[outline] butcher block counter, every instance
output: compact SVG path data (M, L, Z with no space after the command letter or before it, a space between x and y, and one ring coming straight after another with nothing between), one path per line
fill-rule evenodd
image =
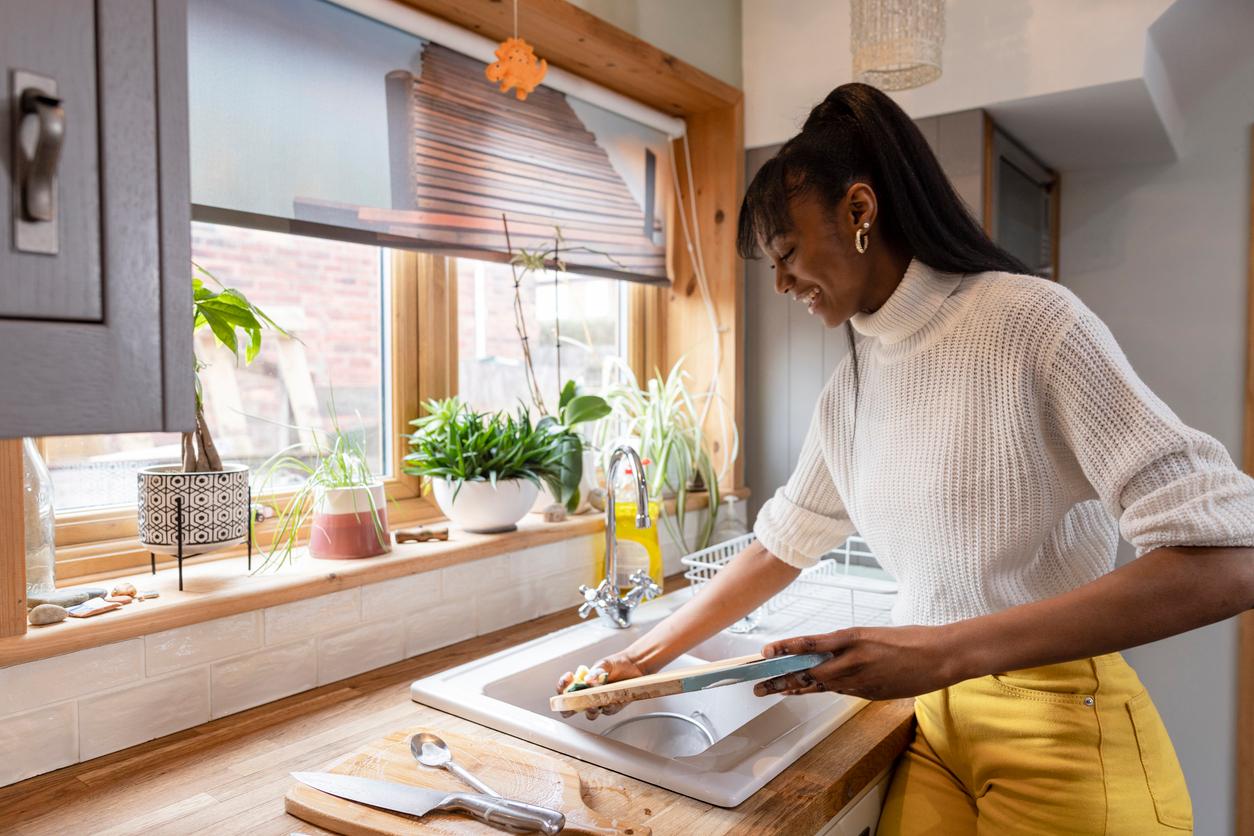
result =
M718 808L556 753L412 702L408 691L411 681L556 630L578 621L573 612L562 612L493 633L0 789L0 829L7 833L60 835L69 833L116 834L325 834L324 830L285 813L284 796L292 783L289 772L320 770L344 754L399 729L419 726L508 743L518 749L543 751L570 764L584 781L584 803L598 812L649 827L656 836L675 834L803 834L816 832L888 766L907 745L913 722L911 700L871 703L748 800L735 809Z

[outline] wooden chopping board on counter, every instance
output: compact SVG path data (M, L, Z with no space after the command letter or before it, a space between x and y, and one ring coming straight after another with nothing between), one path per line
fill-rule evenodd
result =
M555 711L581 711L586 709L655 698L779 676L808 669L831 658L832 653L818 652L765 658L759 654L731 658L699 665L675 669L557 695L550 698L550 710Z
M555 757L488 741L478 741L439 729L418 727L394 732L351 753L324 771L413 785L428 789L475 792L445 769L424 767L415 761L409 749L409 736L422 731L432 731L444 739L454 753L454 760L504 797L559 810L566 816L565 833L605 836L650 836L651 829L616 820L594 811L583 802L580 776L571 766ZM285 809L290 814L319 827L347 836L411 836L415 833L446 834L480 834L498 836L505 831L486 824L466 814L433 811L420 818L390 812L326 794L294 780L285 797Z

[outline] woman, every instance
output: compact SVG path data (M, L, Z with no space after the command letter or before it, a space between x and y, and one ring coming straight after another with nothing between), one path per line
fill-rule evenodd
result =
M831 650L833 659L804 672L757 684L758 695L833 691L870 699L916 696L917 735L896 768L881 820L880 836L920 833L1172 834L1193 826L1188 791L1164 727L1138 678L1117 651L1209 624L1254 607L1254 479L1238 471L1219 442L1186 426L1136 376L1104 324L1064 287L1036 277L989 240L970 217L915 125L887 96L868 86L850 83L834 90L751 183L740 213L739 250L748 258L759 248L772 260L777 290L801 302L828 327L847 326L851 351L821 394L795 473L757 515L757 541L721 572L701 595L602 666L616 680L653 672L767 600L855 530L900 584L891 627L852 629L773 642L764 655ZM1118 534L1137 546L1139 559L1115 569Z

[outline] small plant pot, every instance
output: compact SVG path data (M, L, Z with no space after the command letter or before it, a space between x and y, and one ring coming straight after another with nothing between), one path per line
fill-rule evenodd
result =
M316 559L354 559L375 556L392 550L387 520L386 499L382 483L377 482L367 486L328 489L320 492L315 501L310 535L309 554Z
M432 487L436 502L454 526L473 533L494 533L514 530L518 521L525 516L536 500L538 487L526 479L501 480L494 486L486 481L465 481L457 491L454 482L442 479L432 479Z
M177 554L179 550L179 516L182 518L182 555L186 557L246 542L248 538L249 514L249 470L244 464L225 464L221 471L190 473L183 471L180 465L158 466L144 469L139 473L138 538L144 548L153 553Z

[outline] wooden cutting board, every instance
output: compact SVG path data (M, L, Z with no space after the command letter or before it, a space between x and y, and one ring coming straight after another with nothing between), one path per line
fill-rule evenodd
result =
M831 653L807 653L766 659L759 654L730 658L700 665L666 671L554 696L550 698L551 711L580 711L591 708L655 698L778 676L807 669L831 658Z
M424 730L438 734L451 748L457 762L505 797L559 810L566 815L565 833L584 833L599 836L649 836L651 829L611 819L587 807L582 800L580 776L570 765L551 756L487 741L477 741L439 729L416 727L395 732L342 758L324 771L409 784L430 789L475 792L446 770L423 767L412 758L408 742L411 735ZM420 818L393 813L326 794L293 780L284 800L287 813L320 827L345 836L411 836L417 832L436 834L500 834L504 832L465 814L434 811Z

